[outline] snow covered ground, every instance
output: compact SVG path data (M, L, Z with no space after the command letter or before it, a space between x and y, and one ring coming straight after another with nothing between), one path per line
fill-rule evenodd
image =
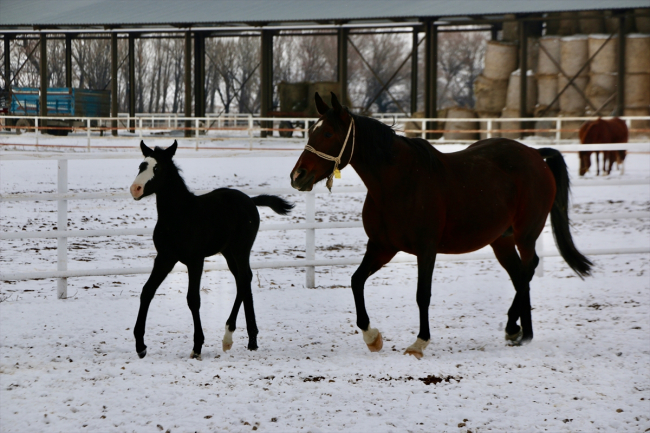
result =
M56 280L0 281L0 432L161 432L261 431L348 432L617 431L648 431L650 421L650 254L596 256L594 277L581 282L558 257L545 259L545 275L531 282L535 339L525 347L508 347L502 335L514 290L504 270L493 260L440 263L436 266L430 315L432 341L421 360L401 355L418 333L415 265L391 263L368 281L365 295L372 324L384 334L384 349L378 353L369 353L357 328L349 282L354 266L317 267L317 289L306 289L303 268L261 269L254 272L253 288L259 331L259 351L247 352L244 312L240 312L233 350L221 352L222 330L235 296L235 281L228 271L205 272L202 281L202 318L206 339L202 361L190 360L193 326L185 300L187 274L170 274L155 296L147 322L148 357L137 359L132 332L139 304L139 292L148 275L69 278L68 300L56 300ZM298 152L288 152L286 156L195 159L177 159L189 186L196 190L226 186L286 188ZM156 252L149 236L69 239L69 269L149 266ZM69 202L70 229L153 227L156 221L154 198L142 200L90 200ZM97 160L69 161L69 189L76 192L125 191L137 173L139 160ZM574 188L572 214L650 211L650 180L648 185ZM650 245L650 221L644 219L575 222L572 232L580 249ZM0 161L0 193L54 192L56 188L56 161ZM0 267L18 271L55 269L57 240L0 241ZM2 202L0 222L3 231L49 230L56 225L56 202ZM305 256L303 231L259 233L251 260L288 260ZM366 239L362 229L317 230L317 259L362 256ZM359 221L364 194L324 194L317 197L318 221ZM650 154L630 154L623 177L616 171L611 178L650 179ZM304 221L304 201L299 192L285 197L297 203L295 211L285 218L261 208L263 223ZM347 168L333 187L361 185L356 173ZM572 174L577 173L577 154L566 155ZM545 233L549 249L553 236Z

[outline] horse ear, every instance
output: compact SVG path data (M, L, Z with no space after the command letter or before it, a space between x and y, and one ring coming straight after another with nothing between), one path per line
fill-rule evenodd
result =
M315 94L315 101L317 110L320 115L324 115L329 109L329 108L319 95L317 91Z
M153 152L153 150L151 148L147 147L143 140L142 142L141 140L140 147L142 152L145 157L146 157L150 156Z
M173 144L165 150L165 153L170 159L174 156L177 149L177 141L175 140Z
M336 113L339 114L341 113L342 109L342 107L333 91L332 93L331 91L331 100L332 106Z

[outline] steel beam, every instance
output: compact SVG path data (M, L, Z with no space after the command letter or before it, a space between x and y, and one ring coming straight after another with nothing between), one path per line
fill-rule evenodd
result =
M131 118L130 123L131 132L135 133L135 105L136 101L135 94L136 96L135 88L136 84L135 79L135 36L133 33L129 33L128 38L128 87L128 99L129 117Z
M205 117L205 35L200 32L194 32L194 79L195 117Z
M72 85L72 45L71 47L73 35L74 34L68 33L65 36L65 86L71 89Z
M520 20L518 24L519 38L519 44L520 88L520 96L519 100L520 104L519 117L523 118L528 117L527 106L527 72L528 68L527 61L527 34L526 21Z
M412 43L411 66L411 93L410 110L412 115L417 111L418 103L418 52L419 44L418 46L419 27L414 27L412 31Z
M338 76L337 80L340 86L339 93L339 99L343 105L347 105L348 95L348 39L349 29L345 28L340 28L337 33L338 51ZM308 95L308 99L312 97L312 95Z
M272 108L273 98L273 31L267 30L261 31L261 75L260 79L261 83L261 105L260 109L261 117L267 117ZM272 122L262 122L262 128L272 128ZM261 137L271 136L273 132L261 131Z
M438 48L437 27L434 23L434 20L430 20L425 23L425 109L424 118L433 118L437 117L437 55ZM437 122L427 122L427 130L437 129ZM427 132L427 138L434 138L434 134Z
M625 24L626 16L622 14L619 18L618 41L618 59L617 90L618 88L616 103L617 101L616 110L616 115L620 116L624 115L625 103L625 58L626 52Z
M118 54L117 33L111 33L111 116L113 119L111 123L112 127L111 133L114 137L118 135L117 129L118 103L118 77L117 79L118 71Z
M192 117L192 82L191 77L192 67L191 63L192 51L192 39L191 32L187 31L185 35L184 70L185 103L185 117L188 118ZM185 120L185 137L191 137L191 120Z

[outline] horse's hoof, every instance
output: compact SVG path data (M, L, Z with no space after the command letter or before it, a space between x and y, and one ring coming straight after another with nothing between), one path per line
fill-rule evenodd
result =
M258 347L257 343L253 342L250 342L247 347L249 351L255 351L259 348Z
M228 343L226 341L222 341L222 348L224 352L226 352L231 349L233 344L232 342Z
M234 331L230 331L227 323L225 326L225 332L224 336L222 340L222 348L224 352L226 352L232 348L233 342L232 336L233 336Z
M517 333L513 334L508 334L506 331L505 337L506 341L512 346L517 346L521 345L523 337L523 328L520 327L519 331Z
M139 352L137 352L138 355L140 359L144 358L145 357L147 353L147 349L145 347L145 349Z
M381 333L376 328L372 328L371 329L369 325L367 331L362 331L363 335L364 342L367 344L368 348L371 352L377 352L381 350L383 346L383 339Z
M404 355L411 355L415 357L419 360L423 357L423 351L429 344L430 340L425 341L419 338L417 338L415 343L414 343L405 350Z
M202 359L201 353L195 353L195 352L193 349L190 355L190 359L198 359L196 360L201 361Z

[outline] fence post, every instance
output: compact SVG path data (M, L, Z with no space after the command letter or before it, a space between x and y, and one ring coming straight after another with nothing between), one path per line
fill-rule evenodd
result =
M556 119L556 144L558 144L560 143L561 135L561 131L560 133L561 127L561 119L557 118L559 119Z
M195 118L195 150L198 151L199 149L199 119L197 118Z
M488 120L487 122L486 129L487 129L486 138L492 138L492 120Z
M91 122L90 118L87 118L86 120L87 134L87 150L90 151L91 145Z
M143 118L141 117L138 118L139 132L139 136L142 142L143 136Z
M543 255L544 251L544 240L543 242L544 235L543 230L536 241L535 250L539 258L539 262L535 271L535 277L544 277L544 259Z
M38 150L39 140L39 119L37 116L35 119L35 130L34 128L35 134L35 143Z
M313 228L306 229L305 237L306 235L306 261L315 260L315 229ZM305 218L307 223L315 223L315 193L313 191L307 193L306 198ZM315 266L306 266L306 288L315 288Z
M253 151L253 119L252 114L248 114L248 125L249 145L249 150ZM236 119L235 121L235 127L236 125Z
M57 191L60 195L68 192L68 160L58 160L58 169L57 180L58 186ZM67 237L59 237L57 241L57 271L67 271ZM58 217L57 228L58 232L67 231L67 200L58 200ZM57 299L67 299L67 278L57 278Z

